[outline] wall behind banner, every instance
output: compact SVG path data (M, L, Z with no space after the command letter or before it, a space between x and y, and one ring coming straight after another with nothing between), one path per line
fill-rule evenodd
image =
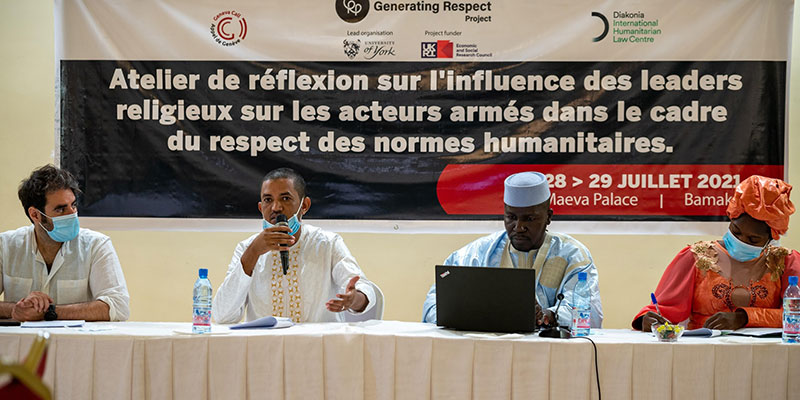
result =
M17 185L33 168L54 161L54 19L52 2L0 0L0 15L9 16L0 27L0 52L3 56L0 66L0 188L0 231L14 229L28 223L16 195ZM211 281L216 287L222 282L234 245L249 235L245 233L124 231L106 231L119 254L131 296L131 319L141 321L190 321L192 285L199 267L208 267ZM419 321L424 296L433 280L432 268L450 253L480 235L458 235L348 234L342 235L369 278L382 287L386 297L385 319ZM600 273L600 287L605 315L604 328L625 328L636 311L647 302L664 268L681 247L697 240L714 237L663 235L576 235L592 252ZM789 182L800 186L800 146L797 141L800 123L800 35L795 31L793 41L789 122ZM787 247L800 249L800 213L791 220L790 233L781 243ZM800 205L800 188L794 194L794 202ZM253 199L253 217L258 218L255 199ZM794 20L799 21L797 7Z

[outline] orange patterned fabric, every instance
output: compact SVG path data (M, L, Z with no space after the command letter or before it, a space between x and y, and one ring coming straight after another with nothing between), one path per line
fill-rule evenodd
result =
M661 313L666 318L675 323L687 321L690 329L700 328L711 315L721 311L730 312L742 309L748 314L747 327L780 327L782 322L781 317L782 296L788 285L788 276L795 275L800 276L800 253L779 247L770 247L768 253L759 260L767 264L761 278L746 285L734 285L730 279L723 276L718 265L729 261L730 257L718 242L700 242L684 248L667 267L655 291ZM632 321L632 326L636 329L641 329L641 317L648 311L655 311L653 304L648 304L639 311ZM742 302L742 297L746 299L749 294L749 301Z
M769 271L766 271L760 279L747 285L734 285L731 280L721 276L718 272L709 270L705 272L695 267L695 285L692 303L692 309L688 329L700 329L708 318L718 312L733 312L742 307L748 314L748 327L780 327L782 323L781 314L782 299L780 282L771 280ZM735 306L732 297L734 291L747 292L750 296L750 302L748 306ZM762 309L767 312L755 311Z
M789 222L789 216L795 212L795 208L790 199L792 186L779 179L753 175L743 181L736 187L734 195L730 201L727 210L727 215L732 219L736 218L745 213L758 220L763 221L771 228L772 238L776 240L788 230Z

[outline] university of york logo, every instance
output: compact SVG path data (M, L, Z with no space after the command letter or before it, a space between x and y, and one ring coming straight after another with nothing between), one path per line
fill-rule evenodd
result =
M357 23L364 19L368 13L370 7L369 0L335 0L335 6L337 14L344 21L350 23Z
M214 16L210 28L210 32L213 39L219 44L223 46L231 46L239 44L247 36L247 24L246 20L241 13L233 10L223 11Z
M350 40L344 39L343 43L344 45L344 52L350 59L354 59L358 55L361 45L361 41L358 39L354 40Z

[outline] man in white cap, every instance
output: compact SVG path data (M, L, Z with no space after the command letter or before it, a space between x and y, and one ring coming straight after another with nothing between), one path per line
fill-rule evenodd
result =
M572 293L580 272L586 272L591 294L591 328L601 328L603 316L598 286L598 275L590 253L584 245L568 235L549 232L545 229L550 224L553 212L550 206L550 193L546 177L538 172L524 172L509 176L505 181L504 198L504 218L505 230L478 239L453 253L444 261L443 265L515 268L534 268L537 272L536 298L543 309L537 316L537 324L551 324L556 318L559 325L569 325L572 319L571 312ZM435 283L429 291L423 307L423 322L437 323ZM556 317L555 313L558 293L563 293L564 299Z

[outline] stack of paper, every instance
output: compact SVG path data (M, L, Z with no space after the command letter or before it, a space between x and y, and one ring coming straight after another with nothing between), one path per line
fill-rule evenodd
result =
M290 318L267 316L251 321L231 326L230 329L271 329L284 328L294 325Z
M20 327L27 328L55 328L76 327L80 327L84 325L85 321L83 320L54 320L52 321L27 321L22 323Z
M698 328L700 329L686 330L683 335L685 337L714 337L722 335L741 336L763 338L774 338L781 337L782 332L781 328L743 328L736 330L714 330L706 328Z

